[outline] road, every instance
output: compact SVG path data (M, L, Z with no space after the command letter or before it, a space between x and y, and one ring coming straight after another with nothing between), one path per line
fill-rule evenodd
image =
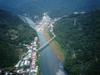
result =
M45 48L44 49L40 54L40 68L42 75L68 75L66 74L65 73L65 72L63 68L63 65L52 51L52 49L49 45ZM38 32L38 35L40 40L40 44L41 46L45 43L47 42L42 32Z

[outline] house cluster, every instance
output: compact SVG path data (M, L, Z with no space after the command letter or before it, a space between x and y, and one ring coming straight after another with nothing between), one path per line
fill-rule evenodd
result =
M28 50L27 53L24 54L21 59L15 66L17 68L16 72L19 74L30 75L37 75L38 70L37 59L37 50L38 44L37 46L38 38L39 37L35 37L34 41L29 45L24 45L26 46Z
M30 73L32 73L32 75L37 75L38 70L37 59L37 44L38 38L36 36L33 43L31 43L31 48L32 52L31 57L32 61L30 65Z

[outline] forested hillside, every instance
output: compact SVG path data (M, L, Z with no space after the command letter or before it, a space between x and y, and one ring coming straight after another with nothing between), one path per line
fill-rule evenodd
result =
M34 40L34 37L38 34L36 34L35 30L34 30L26 24L17 16L10 12L2 10L0 10L0 68L5 68L14 66L18 61L23 52L25 52L25 46L24 48L23 44L26 44Z
M65 51L65 59L66 57L64 64L65 68L69 74L70 75L100 75L100 10L95 10L97 11L92 11L87 13L81 14L73 14L67 17L65 17L55 23L54 30L55 34L57 35L56 40L60 43L62 47Z
M98 9L99 8L100 10L100 0L91 0L93 1L89 0L9 0L11 1L7 0L0 0L0 7L1 9L5 9L10 11L16 13L16 14L25 15L29 17L34 18L34 16L39 16L37 17L43 16L41 15L45 12L48 12L48 16L49 15L54 18L57 17L63 16L65 14L69 14L75 11L80 11L84 10L87 11L92 10L96 8Z

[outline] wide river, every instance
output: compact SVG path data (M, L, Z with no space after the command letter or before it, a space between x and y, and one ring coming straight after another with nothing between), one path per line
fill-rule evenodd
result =
M40 66L41 74L44 75L67 75L63 68L63 65L56 56L53 52L52 48L51 48L49 44L47 47L46 46L42 52L41 50L40 57ZM38 34L40 41L40 45L42 46L43 45L47 42L45 37L44 36L42 32L38 32Z

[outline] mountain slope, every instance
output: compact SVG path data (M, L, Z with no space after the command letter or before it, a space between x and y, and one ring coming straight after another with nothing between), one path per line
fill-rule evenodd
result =
M96 9L99 9L100 7L100 1L98 0L92 1L94 0L90 1L92 0L9 0L11 1L4 0L0 0L0 8L8 10L14 12L18 14L25 14L26 12L27 16L32 17L36 16L34 15L39 15L37 16L41 15L41 13L43 14L44 12L48 12L50 16L57 16L55 17L60 16L64 16L62 15L68 14L75 11L86 11L94 9L98 8Z
M67 17L62 18L62 19L55 23L54 31L57 36L56 39L61 45L63 49L64 49L66 54L66 58L64 64L65 62L65 68L69 73L71 75L99 75L100 73L100 45L99 47L100 43L100 10L95 10L97 11L93 11L83 14L76 14L78 15L73 14Z
M19 17L12 13L7 11L1 10L0 11L0 68L12 67L13 66L16 64L23 52L25 52L26 49L25 48L24 46L23 48L23 44L29 43L29 42L33 41L35 36L36 36L36 34L35 30L34 30L22 21Z

